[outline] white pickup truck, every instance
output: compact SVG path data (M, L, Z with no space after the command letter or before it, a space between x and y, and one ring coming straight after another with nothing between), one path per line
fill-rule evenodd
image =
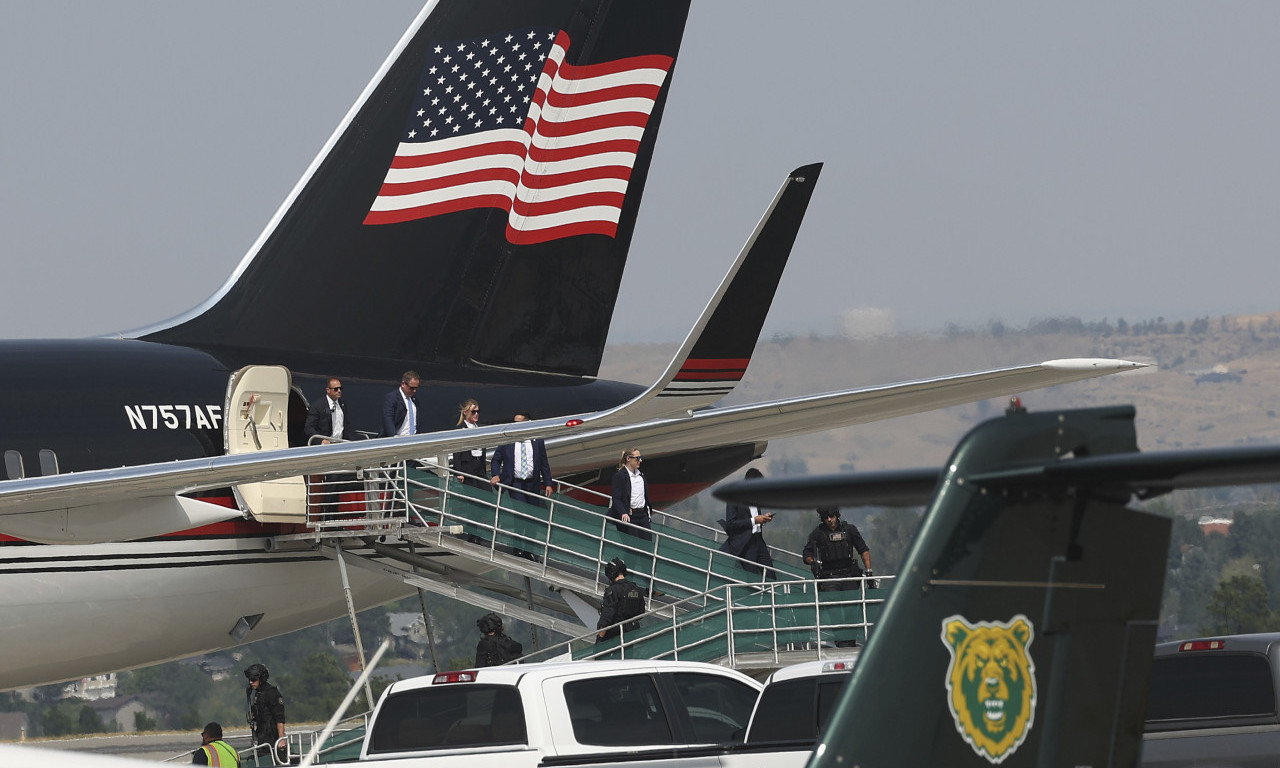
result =
M396 682L385 690L373 713L361 755L361 761L395 761L396 766L420 765L435 768L526 768L639 760L676 760L685 765L685 747L707 746L707 764L717 761L710 753L726 743L741 743L762 685L738 672L708 663L640 661L585 661L511 665L437 674Z

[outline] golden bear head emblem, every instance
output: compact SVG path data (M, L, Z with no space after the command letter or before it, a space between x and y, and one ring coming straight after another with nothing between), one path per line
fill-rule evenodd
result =
M1033 637L1033 625L1023 614L1017 614L1008 622L970 622L957 614L943 620L941 636L951 655L946 684L949 708L959 733L977 753L993 764L1000 763L1020 746L1033 726L1036 697L1036 682L1029 650Z

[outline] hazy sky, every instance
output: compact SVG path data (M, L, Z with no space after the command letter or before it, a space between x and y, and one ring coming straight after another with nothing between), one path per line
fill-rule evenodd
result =
M788 171L821 160L826 166L765 330L835 332L847 316L862 329L935 329L949 322L1023 324L1034 317L1176 318L1280 310L1280 105L1275 86L1280 80L1280 2L1002 3L694 0L613 327L614 341L680 339ZM7 0L0 4L0 226L3 232L0 337L76 336L133 328L181 313L213 293L228 276L415 15L417 0L221 0L217 2Z

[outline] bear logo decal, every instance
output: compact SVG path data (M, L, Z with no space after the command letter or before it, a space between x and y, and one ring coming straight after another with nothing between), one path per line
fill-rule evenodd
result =
M943 620L941 638L951 654L946 683L949 709L959 733L977 754L993 764L998 764L1017 750L1032 729L1036 700L1036 682L1029 650L1033 637L1033 626L1025 615L1017 614L1007 622L971 622L957 614Z

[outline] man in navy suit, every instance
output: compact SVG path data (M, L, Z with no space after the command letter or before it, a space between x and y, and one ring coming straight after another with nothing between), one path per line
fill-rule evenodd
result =
M417 372L412 370L404 373L399 387L387 394L384 398L382 409L382 429L381 436L385 437L412 434L422 432L420 414L416 393L420 384L420 378Z
M544 441L540 439L527 439L520 442L501 445L495 448L490 462L491 486L500 483L517 488L525 492L512 497L536 506L543 506L540 495L550 496L553 491L553 481ZM524 411L514 414L514 422L528 421L529 417Z
M726 519L719 521L728 537L719 550L751 562L741 564L744 569L755 574L765 573L767 578L772 578L772 559L762 533L763 526L771 522L774 514L763 512L755 507L729 503L726 510ZM758 469L750 468L745 472L745 480L763 477Z

